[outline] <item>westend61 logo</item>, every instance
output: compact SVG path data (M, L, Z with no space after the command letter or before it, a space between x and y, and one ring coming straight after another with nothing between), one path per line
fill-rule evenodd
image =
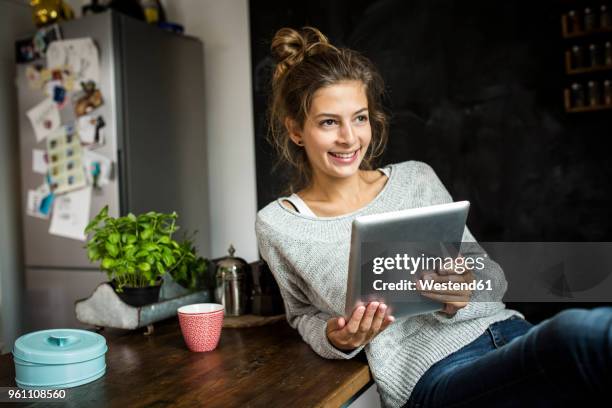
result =
M484 257L480 256L474 258L470 257L460 257L456 258L450 257L428 256L422 254L418 257L413 257L406 254L396 254L396 257L377 257L373 259L373 266L372 270L374 274L381 274L387 271L395 270L408 272L414 274L420 270L434 271L443 269L448 270L454 270L457 274L462 274L468 270L481 270L485 268L484 261Z

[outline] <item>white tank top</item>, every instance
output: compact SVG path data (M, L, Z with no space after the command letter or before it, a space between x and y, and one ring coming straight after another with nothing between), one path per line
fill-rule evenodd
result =
M290 197L284 197L280 200L287 200L296 208L299 213L313 217L317 217L303 200L294 192ZM390 167L386 167L377 169L388 177L390 176Z

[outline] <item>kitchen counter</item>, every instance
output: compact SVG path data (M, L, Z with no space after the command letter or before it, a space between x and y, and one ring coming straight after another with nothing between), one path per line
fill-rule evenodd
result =
M166 406L181 407L205 406L209 408L246 406L267 408L288 406L311 407L340 407L373 383L366 359L358 358L350 360L327 360L318 356L284 320L267 326L237 329L224 328L217 349L206 353L191 353L185 346L176 317L156 324L153 335L145 336L142 331L131 331L104 329L99 333L106 337L109 349L106 356L107 372L102 378L83 386L67 389L66 400L71 406L122 407ZM11 353L0 356L0 387L15 387L13 362Z

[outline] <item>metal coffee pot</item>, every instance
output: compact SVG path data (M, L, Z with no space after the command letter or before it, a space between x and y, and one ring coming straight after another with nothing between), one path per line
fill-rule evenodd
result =
M250 287L250 276L249 272L250 268L247 262L243 258L234 257L235 250L232 244L228 249L229 255L217 261L215 277L216 282L215 289L215 301L224 305L226 316L239 316L247 313L250 303L251 292Z

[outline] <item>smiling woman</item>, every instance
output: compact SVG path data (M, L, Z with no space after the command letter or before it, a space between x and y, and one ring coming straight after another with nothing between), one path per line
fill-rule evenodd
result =
M375 68L368 59L351 50L335 48L320 31L311 27L305 27L301 33L288 28L279 30L273 39L271 47L277 63L273 78L269 115L270 132L269 139L281 159L294 167L293 178L288 190L293 193L309 187L301 196L314 202L330 199L317 194L313 184L324 188L330 178L344 177L359 170L361 188L371 186L375 179L383 178L379 172L371 171L374 161L385 149L387 138L387 118L382 109L383 81ZM380 184L373 187L380 189Z
M301 127L294 119L286 118L288 136L297 146L303 146L303 152L307 156L311 171L310 176L310 184L296 194L317 214L328 216L346 213L362 207L374 198L383 187L386 178L378 172L369 170L370 164L364 160L372 141L372 130L369 120L366 86L359 80L346 80L317 90L313 95L308 115ZM335 187L338 179L344 180L344 187L341 191Z
M270 105L270 139L281 160L291 165L295 177L289 188L291 195L274 200L258 212L255 226L260 253L272 271L282 293L288 322L321 357L332 359L350 359L364 349L384 407L419 406L445 407L450 406L490 407L498 402L507 406L559 406L584 399L587 391L594 397L601 398L611 380L612 308L565 312L533 328L518 311L507 309L502 300L508 286L502 268L478 246L469 229L465 227L462 242L470 242L472 249L461 254L482 260L476 279L471 267L457 258L450 264L427 274L430 284L416 289L424 296L439 302L441 310L395 320L384 303L372 301L355 308L349 316L344 315L352 222L357 216L383 213L452 202L452 198L429 164L413 161L391 164L374 171L373 162L384 149L387 137L387 120L381 108L382 80L368 59L354 51L336 48L316 29L307 26L299 32L288 28L278 30L272 42L272 51L277 59ZM473 286L487 284L487 291L473 292ZM393 289L403 290L402 282ZM484 300L479 294L489 292Z
M292 141L299 145L303 145L312 165L330 175L337 173L341 175L354 173L361 161L356 160L358 156L362 159L371 141L371 129L368 119L368 105L364 84L359 81L345 81L320 89L314 94L309 117L302 126L297 125L292 119L287 119L290 131L289 135ZM355 169L348 167L346 165L354 165Z

